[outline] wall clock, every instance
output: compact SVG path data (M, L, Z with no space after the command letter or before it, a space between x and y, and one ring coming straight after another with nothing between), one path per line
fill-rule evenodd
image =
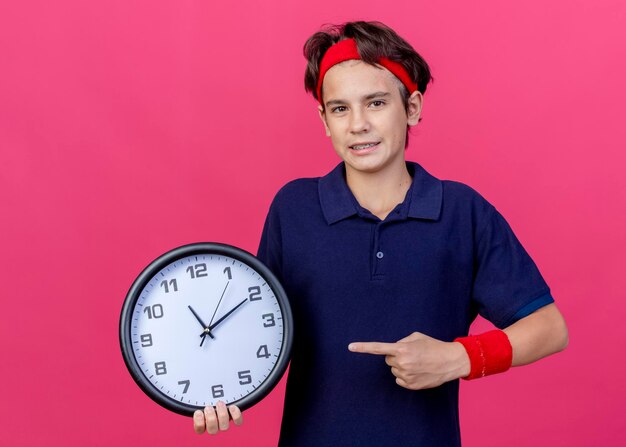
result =
M134 380L148 396L163 407L180 414L192 416L194 411L209 405L215 406L218 400L237 405L243 410L257 403L270 392L283 375L288 364L293 338L293 319L287 297L279 281L261 261L246 251L229 245L217 243L194 243L171 250L150 263L132 284L123 304L119 329L120 344L125 363Z

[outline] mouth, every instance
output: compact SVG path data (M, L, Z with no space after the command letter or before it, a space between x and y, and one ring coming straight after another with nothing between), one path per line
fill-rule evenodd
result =
M355 151L365 151L369 149L371 149L377 146L381 142L370 142L368 143L361 143L350 146L348 147L351 149Z

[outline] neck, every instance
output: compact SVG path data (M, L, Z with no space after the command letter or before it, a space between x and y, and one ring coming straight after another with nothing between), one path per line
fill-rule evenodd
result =
M391 166L378 172L372 173L361 172L349 169L346 164L346 180L349 187L359 204L363 207L367 209L382 220L395 208L395 206L403 201L411 184L412 179L406 167L406 163L402 159L402 163L399 163L395 166Z

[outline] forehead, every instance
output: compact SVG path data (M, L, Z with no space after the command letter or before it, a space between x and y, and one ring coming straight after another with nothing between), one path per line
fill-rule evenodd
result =
M347 100L359 98L367 94L377 91L388 91L390 92L399 91L398 88L401 83L393 74L383 67L376 67L359 60L349 60L340 63L330 68L327 72L323 80L323 91L324 101L335 99L342 99Z

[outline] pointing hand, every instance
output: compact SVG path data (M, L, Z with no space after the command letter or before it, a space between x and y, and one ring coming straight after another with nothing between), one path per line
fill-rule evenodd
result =
M467 376L470 372L470 362L465 348L459 342L444 342L418 332L415 332L395 343L363 342L350 343L348 349L355 352L385 356L385 363L391 367L391 372L396 378L396 384L408 389L416 390L436 387L446 382Z

